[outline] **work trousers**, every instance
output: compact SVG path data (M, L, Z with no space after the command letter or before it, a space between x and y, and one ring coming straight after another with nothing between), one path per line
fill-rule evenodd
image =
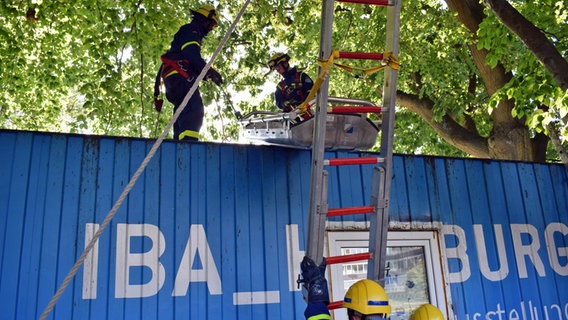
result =
M199 88L197 88L184 109L174 124L174 139L181 140L198 140L198 134L203 122L204 114L204 107ZM177 111L190 89L193 85L195 81L187 81L184 77L179 74L174 74L165 78L164 82L166 89L166 97L174 106L174 113Z

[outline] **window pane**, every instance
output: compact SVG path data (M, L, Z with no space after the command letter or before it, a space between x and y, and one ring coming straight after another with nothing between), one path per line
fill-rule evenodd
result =
M403 246L399 247L387 247L387 258L385 274L385 291L387 292L392 308L391 320L399 320L408 319L410 312L419 306L424 303L429 303L427 274L426 273L424 247L420 246ZM343 264L343 269L344 289L347 290L352 284L361 279L367 278L367 261L348 263ZM342 255L368 252L368 248L358 247L344 247L340 249Z
M345 291L354 283L361 279L367 279L367 261L360 261L362 262L347 263L343 264L343 271L344 287ZM344 255L368 252L368 248L356 247L348 248L350 247L341 247L341 255Z
M428 284L425 263L424 247L419 246L417 247L387 247L387 264L385 272L385 288L392 306L392 311L391 320L408 319L410 312L422 304L429 302L428 289Z

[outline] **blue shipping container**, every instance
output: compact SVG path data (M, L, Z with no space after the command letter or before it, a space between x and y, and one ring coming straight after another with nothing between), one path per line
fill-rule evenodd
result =
M190 144L165 141L149 164L55 306L49 318L60 319L303 319L304 302L295 282L306 241L311 151L283 147L197 143ZM395 155L390 206L391 228L431 225L440 233L446 279L449 283L448 297L456 319L568 319L568 174L562 165ZM115 203L153 144L150 140L8 131L0 133L0 217L0 319L33 319L39 317ZM370 196L372 167L330 168L330 207L366 204ZM352 157L360 154L340 152L333 157ZM348 218L333 218L340 224ZM365 216L348 219L365 220Z

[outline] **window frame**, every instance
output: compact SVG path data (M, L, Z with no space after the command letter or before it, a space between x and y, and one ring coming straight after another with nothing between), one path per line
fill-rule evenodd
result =
M435 231L389 231L387 235L387 247L416 246L424 247L424 251L430 303L437 306L442 312L447 319L451 319L446 314L447 307L450 303L446 293L449 293L448 283L444 281L443 270L438 233ZM327 236L328 256L336 256L341 255L341 247L368 247L369 231L328 231ZM343 287L343 279L342 264L332 265L328 267L328 275L331 301L336 301L343 300L346 291ZM334 311L335 319L346 319L346 311L343 309L338 309Z

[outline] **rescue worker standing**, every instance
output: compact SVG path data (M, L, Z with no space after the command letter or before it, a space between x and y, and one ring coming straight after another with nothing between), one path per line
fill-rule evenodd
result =
M279 109L285 112L289 112L304 102L313 86L313 81L307 74L299 70L295 67L291 68L289 64L290 56L284 53L276 53L271 58L268 63L270 71L275 70L284 78L278 84L274 95L276 104Z
M201 56L201 48L202 40L218 25L219 17L215 8L209 5L204 5L196 10L190 10L193 18L191 22L182 26L175 35L169 51L161 57L162 61L161 75L164 80L167 98L174 106L174 113L181 104L194 83L196 78L207 64ZM204 106L198 87L174 124L174 139L197 141L204 115ZM218 86L222 84L222 77L215 69L210 68L205 76L205 80L210 80Z
M343 305L347 310L349 320L359 320L386 319L391 312L391 307L386 293L382 287L377 283L371 280L364 279L357 282L350 287L346 293L344 298ZM327 306L329 303L329 296L325 272L326 265L325 258L320 266L317 266L313 260L305 256L301 264L302 275L308 291L308 304L305 310L304 314L307 320L316 320L331 319Z

